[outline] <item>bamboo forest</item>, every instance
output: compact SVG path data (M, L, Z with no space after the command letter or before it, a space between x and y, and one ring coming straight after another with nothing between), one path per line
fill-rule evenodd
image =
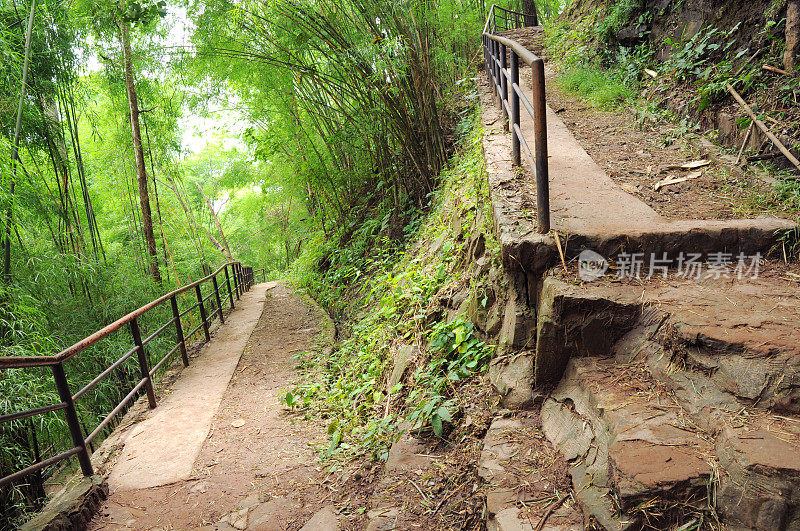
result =
M745 6L719 0L201 0L0 0L0 529L527 529L795 529L800 521L800 376L797 359L800 258L799 110L800 0L764 0Z

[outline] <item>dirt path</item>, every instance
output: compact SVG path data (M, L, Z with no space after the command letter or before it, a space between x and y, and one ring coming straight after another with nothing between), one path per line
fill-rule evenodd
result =
M635 109L626 104L615 110L601 110L577 95L562 90L557 80L556 61L550 62L543 47L541 32L527 28L503 33L507 37L515 39L545 59L547 102L596 164L626 192L638 198L666 219L728 219L754 216L762 212L752 211L756 196L770 193L771 186L750 169L745 170L735 164L736 157L705 140L693 127L665 122L639 102ZM710 164L702 168L703 176L654 190L654 185L663 179L685 177L694 170L676 168L692 160L709 159ZM653 95L653 88L648 88L641 97L649 100ZM770 215L788 216L777 211ZM520 75L523 80L530 74Z
M112 472L111 493L90 529L298 529L324 505L326 494L313 446L324 442L324 428L296 417L280 404L281 389L292 383L296 376L294 355L311 348L321 326L321 311L307 303L281 283L264 295L265 285L256 286L251 297L237 306L237 311L261 313L247 340L233 341L222 336L224 328L212 340L209 350L227 353L229 360L242 356L231 372L215 371L216 375L206 381L186 381L183 373L173 388L172 398L187 389L201 395L212 393L222 380L224 391L217 402L207 401L205 410L198 410L193 402L177 401L168 412L170 418L182 420L169 429L166 422L152 423L152 417L130 430L144 438L148 432L138 427L163 428L150 455L159 458L181 452L181 463L191 454L191 465L184 478L178 472L170 482L165 474L159 481L151 480L144 451L125 448L117 467L123 467L127 474ZM196 453L175 451L182 443L180 425L195 416L210 417L207 434ZM225 362L205 357L206 352L192 364L201 371ZM119 481L123 475L136 481Z

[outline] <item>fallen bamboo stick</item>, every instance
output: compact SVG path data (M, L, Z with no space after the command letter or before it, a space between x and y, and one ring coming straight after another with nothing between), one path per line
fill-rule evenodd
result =
M763 70L766 70L771 72L780 74L785 75L791 75L786 71L768 64L763 64L762 67Z
M754 161L767 160L774 158L780 155L780 153L774 152L773 153L759 154L753 155L746 157L748 162Z
M741 146L736 160L735 165L739 165L741 160L744 149L749 140L752 133L753 127L754 125L752 120L748 127L743 141Z
M800 169L800 162L780 141L762 121L758 119L752 109L729 83L726 83L726 87L742 108L759 128L799 171Z

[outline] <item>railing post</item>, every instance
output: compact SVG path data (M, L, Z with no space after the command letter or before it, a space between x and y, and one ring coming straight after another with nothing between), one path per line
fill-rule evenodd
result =
M488 54L488 38L485 34L482 37L483 44L483 48L484 62L487 75L487 78L490 78L490 64Z
M233 278L234 284L234 288L236 295L236 300L240 300L239 284L238 280L237 265L236 263L233 263L231 267L231 274Z
M217 280L215 274L212 278L212 282L214 290L216 300L218 308L218 314L221 324L224 324L224 319L221 300L219 294L219 289Z
M501 102L502 113L505 118L504 127L507 132L509 129L509 122L510 118L508 115L506 108L508 101L508 85L505 71L507 68L506 45L501 43L500 46L500 69L501 75L500 79L501 83L501 100L507 103L503 106Z
M495 59L497 54L496 53L496 48L497 42L490 38L491 60L492 69L493 89L496 98L497 96L497 67Z
M152 409L156 407L156 401L151 376L150 378L148 363L145 350L142 342L140 330L138 323L138 318L134 317L130 322L131 334L136 347L140 370L143 379L145 379L145 388L148 399L149 407Z
M176 298L174 294L170 299L176 330L177 338L182 360L184 366L188 366L189 362L185 344L185 340L178 306Z
M533 98L532 104L535 114L533 118L534 124L535 152L535 165L537 189L537 204L538 232L544 234L550 232L549 182L546 111L544 65L542 59L537 59L531 66L532 76Z
M233 292L231 288L230 280L230 276L228 270L228 264L226 264L224 268L229 299L230 299L231 308L233 311L234 307Z
M511 62L510 66L511 74L511 101L512 123L511 127L512 147L512 162L514 166L521 166L521 161L520 140L516 129L520 128L520 102L518 94L513 85L519 86L519 61L517 53L512 48L511 53ZM515 130L514 125L518 126Z
M198 306L200 313L201 317L201 321L205 335L206 341L210 341L210 334L206 311L203 302L202 292L199 283L195 287L196 294L198 302Z
M65 415L67 423L74 446L81 448L77 455L82 473L86 476L93 476L93 470L91 461L81 429L71 394L62 363L51 366L57 390L61 401L66 404Z

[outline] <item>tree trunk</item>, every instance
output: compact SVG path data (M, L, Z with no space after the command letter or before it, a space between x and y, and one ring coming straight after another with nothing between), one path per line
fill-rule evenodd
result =
M9 196L5 222L5 231L3 245L3 280L8 285L11 280L11 228L13 220L13 202L15 187L16 170L19 159L19 148L23 107L29 68L33 22L36 5L36 0L31 2L30 14L27 23L21 89L16 117L12 154L12 164L13 168L8 192Z
M538 26L538 14L535 1L533 0L522 0L522 9L524 16L524 26L528 27L531 26Z
M783 58L783 65L785 70L790 71L795 67L797 54L800 52L800 0L789 0L787 4L786 23L785 31L786 47Z
M200 184L196 182L196 185L207 205L222 241L221 247L218 242L212 237L212 241L223 253L229 261L233 261L233 259L226 236L225 235L223 229L216 213L213 209L212 204L208 198L206 197Z
M153 229L148 187L148 183L141 136L137 93L134 84L130 38L130 30L129 23L123 21L120 25L121 30L124 60L126 90L129 102L131 123L136 165L137 180L142 218L142 228L146 244L147 253L149 257L149 265L150 273L156 283L161 283L156 244Z

